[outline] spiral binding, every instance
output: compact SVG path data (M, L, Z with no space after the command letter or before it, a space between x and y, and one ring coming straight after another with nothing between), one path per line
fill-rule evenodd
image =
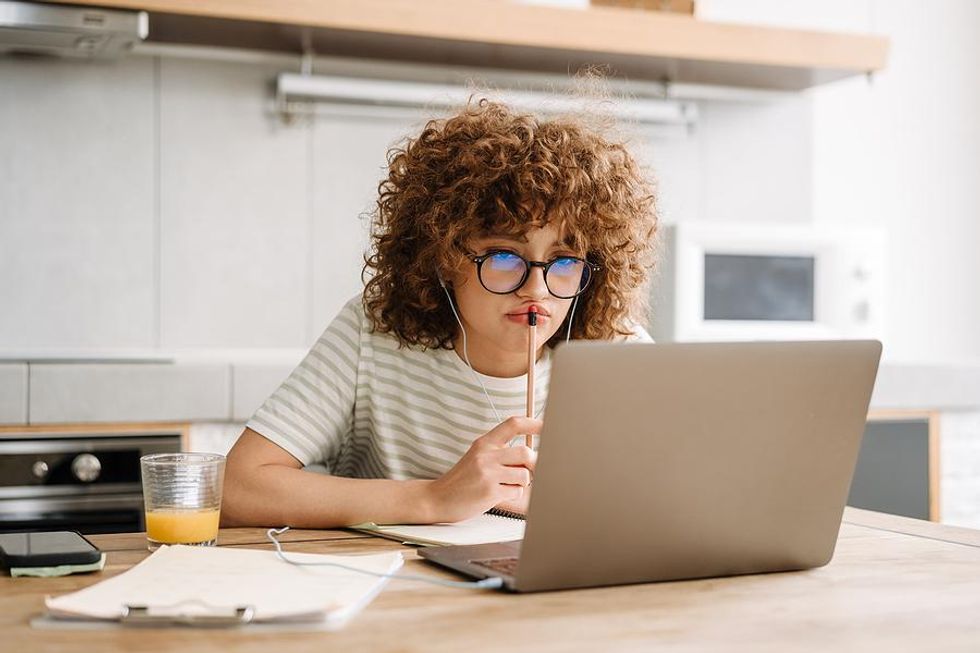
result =
M499 508L492 508L485 513L488 514L507 518L520 520L524 520L527 518L524 514Z

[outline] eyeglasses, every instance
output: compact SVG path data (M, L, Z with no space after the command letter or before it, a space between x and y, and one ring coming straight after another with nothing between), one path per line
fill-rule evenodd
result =
M523 286L529 276L532 267L542 268L546 286L550 294L561 299L574 298L586 289L594 273L600 270L601 266L577 257L563 256L555 258L547 262L539 261L529 261L510 251L494 250L478 256L472 256L471 260L477 265L477 274L482 286L493 294L508 294L517 290Z

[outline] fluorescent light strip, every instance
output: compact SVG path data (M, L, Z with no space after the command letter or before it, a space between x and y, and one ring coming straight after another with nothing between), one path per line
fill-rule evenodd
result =
M277 94L283 101L293 99L331 101L340 103L442 109L464 105L473 91L454 85L385 80L373 80L333 76L306 75L282 72L277 79ZM697 119L697 107L694 103L648 98L631 98L592 104L588 100L542 92L509 90L489 92L491 96L520 110L553 114L587 112L594 106L618 119L654 124L693 124Z

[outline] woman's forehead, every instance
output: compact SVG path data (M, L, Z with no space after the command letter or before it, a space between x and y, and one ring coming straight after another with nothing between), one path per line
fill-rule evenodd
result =
M511 241L519 244L542 243L549 246L554 245L576 245L579 241L565 222L558 224L553 221L540 226L536 226L514 231L488 231L477 234L472 240L479 242L497 240Z

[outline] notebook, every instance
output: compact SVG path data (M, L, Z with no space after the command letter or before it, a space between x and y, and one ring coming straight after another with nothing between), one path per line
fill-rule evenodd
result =
M514 541L523 539L525 524L523 515L499 510L493 510L473 518L458 522L427 525L379 525L372 523L359 524L351 527L352 529L414 545L427 546L466 545Z
M247 623L314 622L327 629L339 628L364 607L379 593L388 580L332 566L295 566L278 559L275 552L223 547L196 547L176 545L162 547L128 571L71 594L46 598L47 619L58 621L125 621L138 606L145 606L144 616L155 617L167 624L186 618L232 617L237 613L248 614ZM361 556L340 556L316 554L288 553L290 559L305 562L335 562L379 573L391 573L401 567L403 560L400 552Z

